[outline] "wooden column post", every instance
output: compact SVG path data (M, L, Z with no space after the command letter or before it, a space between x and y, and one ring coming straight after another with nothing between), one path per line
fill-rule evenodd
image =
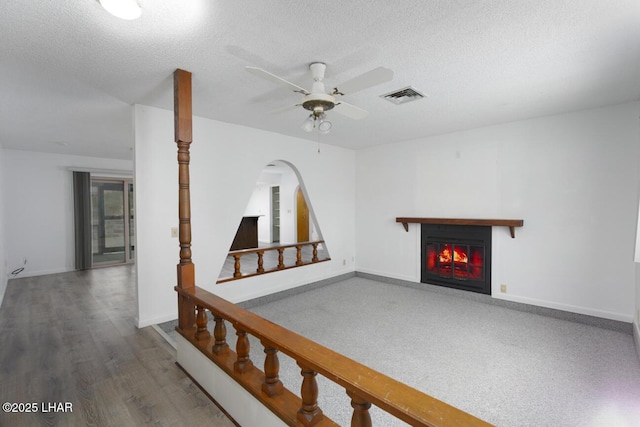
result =
M177 267L177 287L183 289L195 287L195 275L191 255L191 223L190 200L190 181L189 172L190 154L189 150L192 139L192 106L191 73L183 70L177 69L174 73L174 117L175 139L178 149L177 159L178 163L179 205L178 209L179 221L180 262ZM195 322L195 306L188 298L178 295L179 328L185 330L193 327Z

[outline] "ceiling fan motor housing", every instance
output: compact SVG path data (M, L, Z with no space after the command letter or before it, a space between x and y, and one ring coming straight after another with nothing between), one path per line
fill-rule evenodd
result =
M306 109L311 111L317 114L333 109L335 106L335 98L329 94L323 93L311 93L303 98L302 106Z
M311 93L304 96L302 104L303 108L313 112L315 116L323 113L324 112L333 109L335 105L335 99L333 96L326 93L323 81L326 68L326 64L319 62L314 62L309 65L314 81Z

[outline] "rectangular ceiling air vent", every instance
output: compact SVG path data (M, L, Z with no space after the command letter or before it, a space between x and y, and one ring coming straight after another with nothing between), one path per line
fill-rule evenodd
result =
M379 96L397 105L406 103L424 98L425 95L418 91L414 88L410 86Z

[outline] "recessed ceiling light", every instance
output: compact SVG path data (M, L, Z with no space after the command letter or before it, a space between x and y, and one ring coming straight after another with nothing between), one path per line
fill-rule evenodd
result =
M99 1L103 8L113 15L119 18L127 20L132 20L136 19L140 17L142 12L141 8L136 0L99 0Z

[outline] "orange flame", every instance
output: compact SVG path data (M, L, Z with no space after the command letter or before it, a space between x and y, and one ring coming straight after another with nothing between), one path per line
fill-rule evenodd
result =
M439 259L440 263L451 263L452 259L451 250L449 245L446 245L444 249L439 253ZM458 250L455 248L453 252L453 261L455 262L468 263L468 257L466 253Z

